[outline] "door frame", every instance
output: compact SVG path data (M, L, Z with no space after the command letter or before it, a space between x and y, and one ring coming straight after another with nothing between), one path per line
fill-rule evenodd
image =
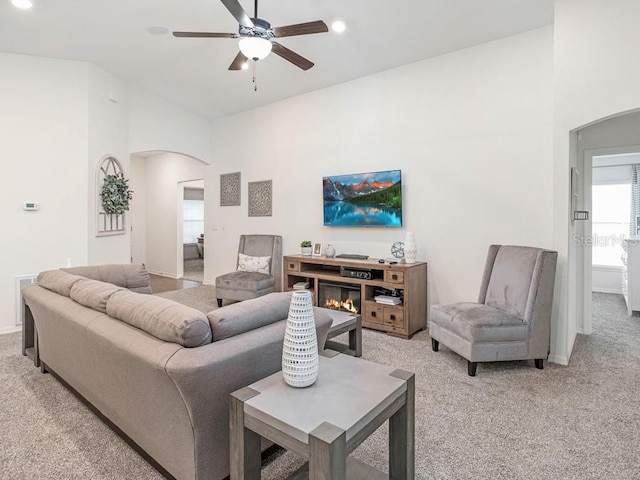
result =
M183 218L184 190L190 184L197 182L202 182L202 187L204 191L204 188L205 177L197 178L178 181L177 186L177 238L178 246L177 244L176 266L177 278L184 278L184 259L183 236L183 229L184 225ZM205 204L205 219L206 217L206 202Z
M584 193L583 200L583 206L585 210L592 212L592 181L593 157L609 155L640 153L640 145L626 145L628 146L607 147L584 150L583 160L577 164L582 168L582 175L583 181L580 183ZM582 328L578 329L579 333L589 335L593 334L592 306L592 248L590 242L584 242L583 253L584 279L582 296L583 312L583 317ZM584 238L593 239L592 222L591 214L589 220L585 221L583 234Z

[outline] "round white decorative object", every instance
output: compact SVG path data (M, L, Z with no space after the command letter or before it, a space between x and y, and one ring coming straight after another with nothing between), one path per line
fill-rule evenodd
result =
M319 366L316 330L311 293L308 289L292 292L284 339L282 359L282 371L285 382L294 387L306 387L312 385L317 379Z
M336 253L336 251L334 247L330 244L329 243L325 249L324 253L326 257L335 257Z
M404 255L405 263L410 264L416 263L417 247L414 235L412 232L407 232L406 239L404 245Z

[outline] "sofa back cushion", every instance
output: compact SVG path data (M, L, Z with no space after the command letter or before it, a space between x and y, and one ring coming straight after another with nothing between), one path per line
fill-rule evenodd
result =
M70 290L70 298L75 301L87 307L103 313L107 313L107 302L112 295L124 289L112 284L85 278L83 278L73 284Z
M291 296L291 292L278 292L232 304L212 311L207 314L213 334L213 341L222 340L287 318Z
M117 286L126 288L137 293L152 293L150 285L150 278L144 264L108 264L102 265L86 266L63 268L64 271L87 278L104 282L110 283Z
M165 341L179 344L185 347L196 347L210 343L212 339L212 332L207 318L202 312L167 299L150 295L144 295L124 290L112 294L108 301L106 313L110 316L142 330L155 337Z
M52 270L40 272L37 278L37 284L42 287L63 296L69 297L71 288L75 282L85 279L81 276L75 275L59 270Z

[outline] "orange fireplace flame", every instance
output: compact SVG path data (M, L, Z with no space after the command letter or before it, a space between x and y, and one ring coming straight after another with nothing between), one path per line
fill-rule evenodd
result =
M342 309L354 314L358 314L358 310L355 305L352 299L349 298L341 302L341 301L334 298L327 298L325 301L325 308L335 309L339 310Z

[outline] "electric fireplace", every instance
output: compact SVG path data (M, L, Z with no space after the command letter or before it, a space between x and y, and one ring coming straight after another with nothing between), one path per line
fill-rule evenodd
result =
M318 306L331 309L349 312L356 314L361 312L361 289L359 285L355 284L335 283L324 281L320 281L318 285Z

